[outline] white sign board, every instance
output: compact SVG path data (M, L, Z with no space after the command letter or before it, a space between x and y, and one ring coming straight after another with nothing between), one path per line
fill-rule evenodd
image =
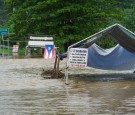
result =
M28 41L28 45L31 46L45 46L47 44L52 44L54 42L52 41Z
M87 64L88 50L84 48L71 48L69 52L69 59L68 63L69 61L69 66L76 67L86 67L87 65Z
M53 40L53 37L50 36L46 37L48 36L44 37L38 37L30 36L30 39L33 40Z
M12 52L17 53L19 48L19 45L13 45L13 49Z

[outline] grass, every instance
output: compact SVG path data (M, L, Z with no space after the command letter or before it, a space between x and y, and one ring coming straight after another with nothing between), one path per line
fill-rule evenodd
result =
M10 49L4 48L6 49L0 48L0 52L3 53L1 52L8 53L12 53L12 50ZM23 48L21 49L19 49L18 53L22 55L23 54L25 54L25 49Z

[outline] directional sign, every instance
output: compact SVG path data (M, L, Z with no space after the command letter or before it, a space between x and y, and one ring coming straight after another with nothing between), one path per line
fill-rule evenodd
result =
M8 35L8 28L0 28L0 36L4 36Z

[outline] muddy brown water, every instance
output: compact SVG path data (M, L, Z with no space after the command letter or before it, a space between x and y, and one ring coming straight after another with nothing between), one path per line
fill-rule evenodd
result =
M64 80L60 79L42 79L40 75L42 68L49 68L53 67L54 60L48 62L42 59L1 59L0 62L0 115L135 115L135 80L131 79L127 80L92 80L88 78L83 80L82 77L70 78L70 84L65 86Z

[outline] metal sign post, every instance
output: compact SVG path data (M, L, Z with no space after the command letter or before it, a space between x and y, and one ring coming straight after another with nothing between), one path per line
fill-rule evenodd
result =
M82 67L80 68L88 66L87 65L88 51L88 49L82 48L68 48L68 56L65 72L65 81L66 79L65 83L68 84L68 68L71 67Z
M8 29L9 28L0 28L0 36L2 36L2 45L3 43L2 47L3 45L2 50L2 56L4 56L4 36L7 36L9 32Z
M3 43L2 48L2 56L4 56L4 37L2 33L2 43L3 41L2 45Z

